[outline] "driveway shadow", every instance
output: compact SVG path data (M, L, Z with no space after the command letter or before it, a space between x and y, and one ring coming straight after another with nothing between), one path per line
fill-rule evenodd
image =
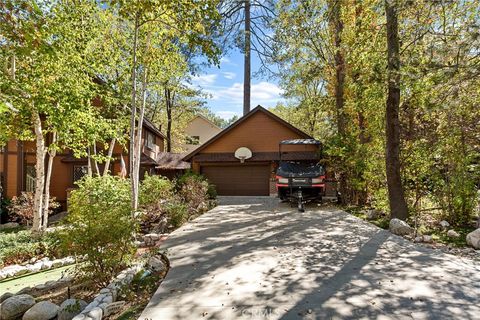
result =
M479 316L480 270L473 262L417 246L335 208L310 206L303 214L271 198L250 198L246 199L223 199L221 205L174 232L160 249L167 249L172 268L139 319L321 319L330 318L347 319L368 318L473 319Z

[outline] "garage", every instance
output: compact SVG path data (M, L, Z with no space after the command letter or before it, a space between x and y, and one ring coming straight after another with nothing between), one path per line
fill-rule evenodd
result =
M284 140L297 139L313 139L313 138L285 121L263 107L259 106L251 111L188 154L183 157L183 161L190 162L192 171L204 175L214 184L219 195L238 196L272 196L276 195L275 174L279 159L279 143ZM285 146L283 160L302 161L310 161L318 158L318 146L310 145L303 145L299 146Z
M205 166L201 166L201 172L210 182L216 186L217 193L220 195L237 196L268 196L269 192L270 164L260 165L250 165L244 164L242 165Z

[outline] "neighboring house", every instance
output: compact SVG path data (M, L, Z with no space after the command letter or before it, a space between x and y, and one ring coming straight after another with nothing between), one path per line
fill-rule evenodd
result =
M192 170L205 176L215 185L219 195L260 196L275 195L275 175L279 159L279 142L288 139L312 139L312 137L262 107L258 106L240 119L184 157L184 160L192 162ZM281 151L287 151L283 159L290 160L318 160L318 146L308 145L301 146L284 146ZM242 162L235 157L235 151L242 147L248 148L252 153L252 157ZM327 185L327 193L332 192Z
M181 148L187 153L191 152L203 144L217 134L223 130L211 121L202 115L197 115L187 126L185 130L186 138L185 144Z
M26 141L10 140L4 148L0 149L0 181L3 188L3 196L10 198L19 194L23 191L29 191L34 192L35 186L35 161L36 157L34 141ZM87 158L75 158L70 150L66 150L62 152L58 152L54 160L51 181L50 194L54 197L65 207L68 194L68 190L75 187L75 182L79 180L88 173ZM146 172L150 174L157 174L158 158L164 157L164 145L165 135L153 124L149 121L145 120L143 126L143 137L142 142L143 148L141 158L140 176L143 177ZM120 158L123 157L126 171L129 172L129 157L128 152L118 144L114 148L113 155L114 160L110 163L110 167L111 174L118 175L121 171L121 163ZM168 166L163 165L162 170L171 170ZM103 171L103 167L100 163L100 170Z

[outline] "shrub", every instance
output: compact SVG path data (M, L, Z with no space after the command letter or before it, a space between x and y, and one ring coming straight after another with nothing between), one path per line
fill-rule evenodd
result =
M188 220L189 216L189 214L188 209L186 205L178 202L172 202L174 203L167 204L166 209L167 214L169 223L176 228L180 227L182 225Z
M51 232L40 234L33 234L28 230L16 231L18 232L4 233L0 234L0 265L4 266L5 265L22 263L34 257L40 258L45 256L52 257L58 257L60 253L59 250L59 245L58 236L55 232Z
M62 242L65 249L79 256L86 256L86 261L77 269L83 277L90 279L99 286L108 284L112 277L126 266L134 254L133 235L136 229L136 223L131 214L130 187L128 180L110 176L101 177L87 177L78 183L79 188L72 192L69 202L69 214L66 221L69 225L62 233Z
M166 178L162 176L155 175L151 176L146 173L145 178L140 185L139 200L139 204L144 207L155 206L159 201L168 199L172 198L174 186L173 183Z
M34 202L34 192L22 192L20 196L14 196L11 200L10 204L8 205L8 209L12 217L14 218L10 220L16 220L23 224L29 225L33 222ZM50 214L57 208L61 205L57 202L56 202L54 197L51 197L49 203L49 214Z
M198 175L192 172L188 172L180 177L177 181L178 194L188 207L190 214L200 213L208 208L208 200L216 197L216 192L214 187L208 183L208 182L202 175Z

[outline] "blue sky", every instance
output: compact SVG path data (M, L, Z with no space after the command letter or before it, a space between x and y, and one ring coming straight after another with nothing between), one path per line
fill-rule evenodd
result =
M228 55L224 56L221 60L220 68L216 67L205 68L201 73L193 78L192 82L195 87L202 88L204 92L208 93L212 96L207 99L207 106L217 115L225 119L228 119L235 115L241 116L243 111L243 55L237 50L231 50ZM282 91L277 84L270 79L252 78L251 87L251 107L253 108L260 104L265 107L274 107L281 99L281 95ZM252 75L259 69L260 63L258 57L252 51Z

